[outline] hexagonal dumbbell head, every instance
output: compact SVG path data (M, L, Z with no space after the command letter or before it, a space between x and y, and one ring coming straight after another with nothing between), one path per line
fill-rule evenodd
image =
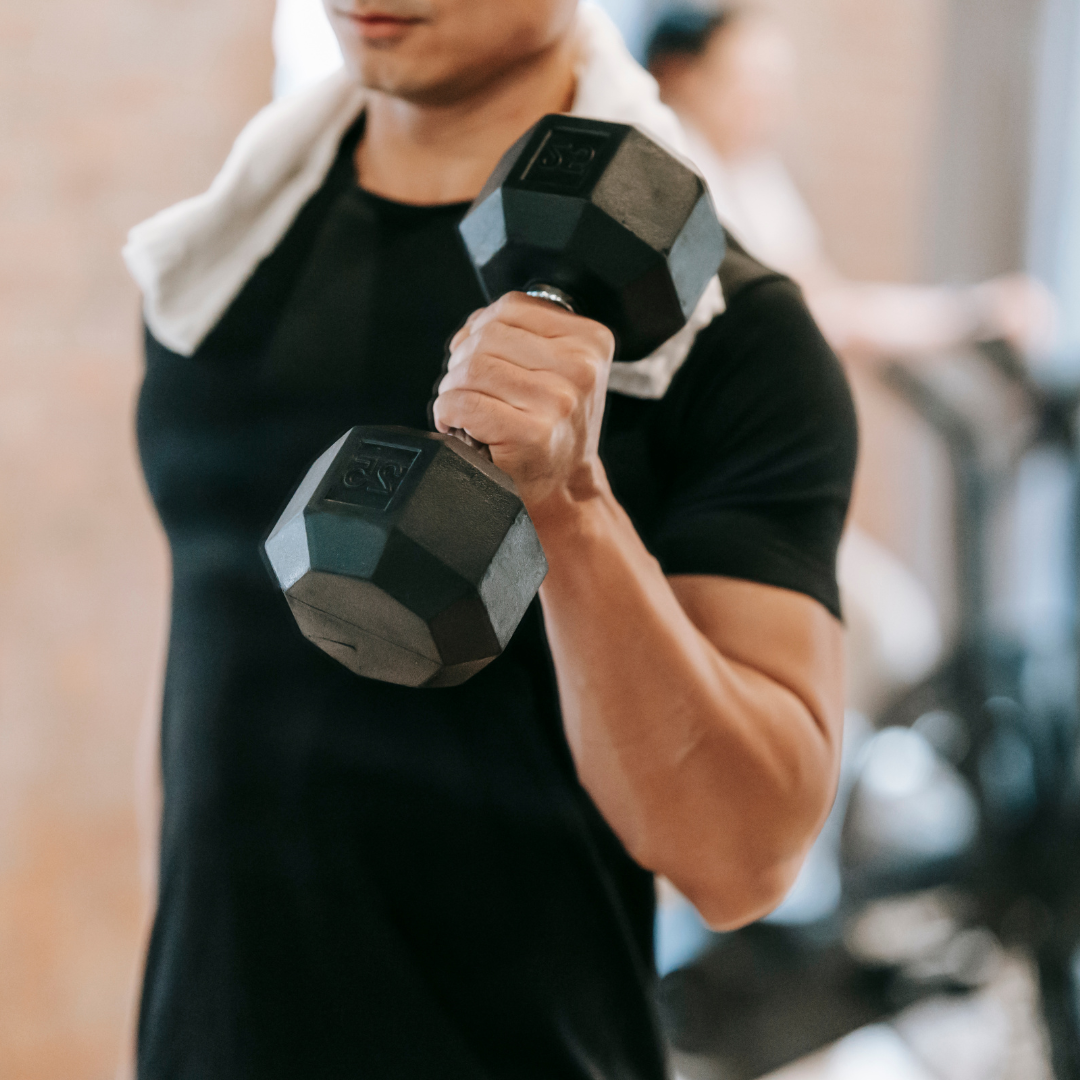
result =
M359 675L410 686L453 686L465 681L502 652L544 579L548 567L533 526L510 479L481 454L452 437L393 427L352 428L313 464L264 545L270 564L304 636Z
M693 169L634 126L554 114L545 117L507 152L459 227L489 299L539 284L553 285L571 298L577 311L608 326L616 335L619 360L636 360L650 354L683 327L722 261L726 243L704 182Z

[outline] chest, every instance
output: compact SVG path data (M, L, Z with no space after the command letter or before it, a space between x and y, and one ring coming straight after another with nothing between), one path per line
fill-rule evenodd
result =
M484 297L456 228L465 207L408 207L379 200L351 186L337 198L320 228L267 338L258 376L262 387L299 397L329 394L353 399L356 408L378 410L381 423L425 424L427 406L445 360L448 342L472 311L484 305Z
M456 229L463 208L416 208L376 202L353 189L337 196L301 251L284 244L258 271L204 347L193 358L182 358L148 340L148 366L139 409L140 446L150 487L166 524L208 514L240 515L254 532L267 528L312 460L349 427L358 424L393 424L428 430L428 409L445 363L448 341L471 313L486 302ZM663 477L656 469L655 404L610 394L602 451L617 496L641 528L653 518L662 499Z

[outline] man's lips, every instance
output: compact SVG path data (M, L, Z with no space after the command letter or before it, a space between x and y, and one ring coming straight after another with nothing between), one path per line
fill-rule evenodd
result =
M346 17L358 27L362 36L368 40L380 40L399 36L405 32L411 27L425 20L419 19L379 13L355 14L349 13Z

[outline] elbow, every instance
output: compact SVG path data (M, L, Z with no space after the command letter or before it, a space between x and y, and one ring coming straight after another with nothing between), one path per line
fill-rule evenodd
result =
M829 813L835 786L832 782L812 785L796 799L776 801L776 806L784 810L767 819L764 813L757 815L756 827L735 835L726 830L707 839L700 835L680 852L682 857L668 861L664 873L694 905L705 922L716 931L730 931L765 917L779 905L790 890Z
M761 919L777 908L791 888L802 862L800 858L742 875L727 874L715 881L707 880L684 884L680 890L694 906L705 923L714 931L723 932L735 930Z
M790 890L806 856L828 816L835 794L839 769L839 747L827 724L814 725L809 736L779 748L767 742L764 752L745 754L745 767L736 770L716 768L716 756L699 752L679 787L672 784L658 798L614 819L615 830L634 859L670 880L696 908L706 923L715 930L731 931L763 917L779 905Z

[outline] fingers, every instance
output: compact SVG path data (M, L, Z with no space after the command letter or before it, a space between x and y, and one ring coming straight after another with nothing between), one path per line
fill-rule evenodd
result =
M498 322L489 322L471 332L452 347L447 368L448 373L478 356L487 355L511 362L521 367L537 371L550 370L553 364L558 364L559 357L552 354L551 339L544 338L518 327Z
M596 454L614 342L611 332L598 323L566 311L553 304L518 293L507 295L488 307L473 313L452 340L448 368L440 383L433 411L436 427L443 433L458 429L491 448L494 462L534 493L562 482Z
M552 303L518 292L512 292L506 294L486 307L473 312L459 334L474 331L479 327L495 321L517 326L544 337L559 337L567 332L567 321L581 318Z
M487 307L473 313L451 341L450 347L453 352L468 336L494 323L517 328L544 338L582 338L601 353L614 354L614 339L609 330L601 324L569 312L555 304L517 292L505 295Z
M486 309L482 308L473 312L468 318L464 324L453 337L450 342L449 347L451 351L458 347L461 342L470 334L473 326L478 318Z
M478 352L467 356L451 368L439 385L440 399L452 391L472 391L498 398L516 409L550 411L563 417L571 415L581 396L570 381L561 375L538 366L534 368L485 352Z
M601 382L606 386L607 369L612 357L614 342L608 330L601 325L556 309L552 312L541 311L539 319L533 321L534 312L526 312L526 319L508 322L498 317L495 306L475 314L452 341L447 373L439 386L440 391L481 381L494 369L491 360L500 360L532 372L549 372L565 379L582 394L591 395ZM565 333L554 337L540 334L518 322L543 323L550 313ZM508 305L501 310L515 316L520 313L520 305ZM552 307L542 301L529 301L529 306Z
M483 381L503 364L538 375L548 374L565 380L583 394L591 394L600 380L606 381L606 354L598 353L586 343L576 339L554 339L543 338L519 328L499 323L489 323L474 332L451 352L447 371L439 385L439 391Z
M437 429L445 434L456 428L465 431L473 438L492 447L497 447L510 443L517 445L543 445L549 442L552 425L537 413L519 409L498 398L470 389L455 389L439 396L434 405L434 417Z

